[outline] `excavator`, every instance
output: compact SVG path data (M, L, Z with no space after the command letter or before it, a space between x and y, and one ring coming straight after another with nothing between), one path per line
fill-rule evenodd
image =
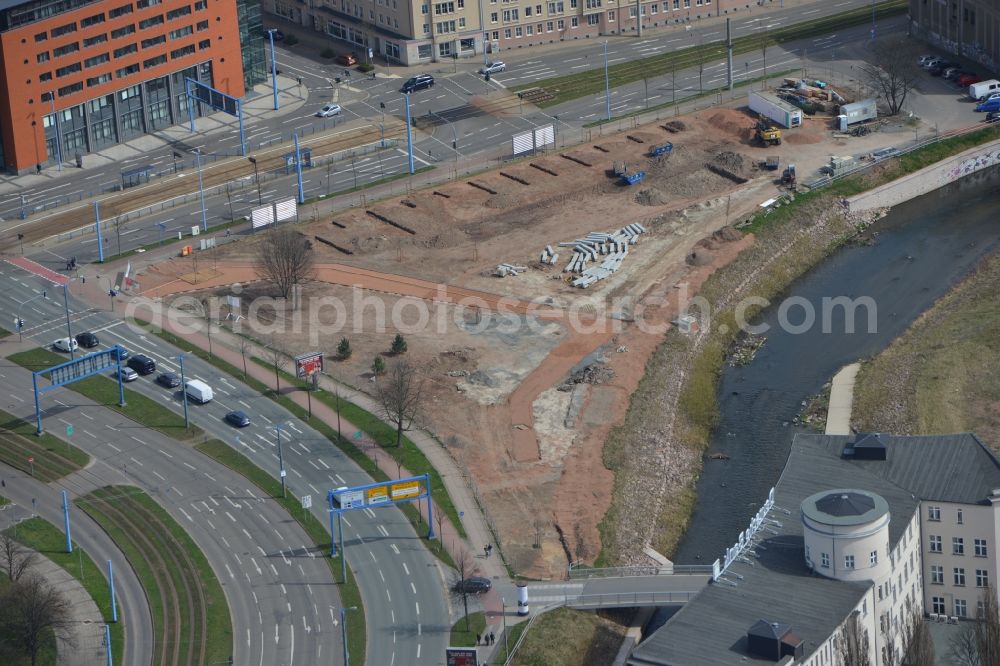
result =
M778 145L782 144L781 129L769 124L762 119L757 121L755 137L758 142L765 146L772 145Z

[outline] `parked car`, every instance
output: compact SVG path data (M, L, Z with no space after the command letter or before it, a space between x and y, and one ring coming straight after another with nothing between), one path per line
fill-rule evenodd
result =
M92 348L99 345L99 339L93 332L83 332L75 336L75 339L79 346L85 348Z
M76 339L66 338L60 338L52 342L52 347L57 351L69 353L70 351L74 351L79 348L79 344Z
M480 74L484 75L488 73L493 74L500 72L504 72L506 68L505 63L501 61L494 62L488 63L480 69Z
M263 34L265 39L269 39L268 34L269 32L273 32L273 37L274 41L282 41L285 36L281 30L277 29L269 29L265 28Z
M344 66L352 66L358 63L357 57L352 53L347 53L339 55L336 59L336 62Z
M948 79L957 83L961 77L972 74L970 71L964 70L960 68L958 68L949 71L945 76Z
M945 59L940 57L933 57L921 63L921 67L925 69L929 69L935 66L940 63L945 61Z
M961 87L967 87L973 85L982 81L982 78L978 75L974 73L971 73L960 76L958 79L958 85Z
M156 366L155 361L147 356L140 354L131 357L127 362L128 367L136 371L141 375L146 375L154 373L156 370Z
M1000 121L1000 111L988 112L983 121L987 123L992 123Z
M457 581L454 586L454 591L460 593L479 594L487 592L492 588L492 582L487 578L478 576L474 576L469 578Z
M126 366L127 367L122 367L120 371L121 375L121 380L124 382L129 382L137 380L139 376L137 372L131 368ZM114 373L111 374L114 376Z
M130 354L127 349L120 345L116 345L113 347L109 348L109 352L111 350L118 349L119 356L120 360L125 360L129 358Z
M432 75L428 74L420 74L407 80L403 85L400 92L409 93L419 90L433 87L434 83L434 79Z
M250 420L246 413L239 410L228 412L225 416L225 421L236 427L246 427L250 425Z
M166 388L175 388L180 386L181 380L176 373L161 373L156 379L156 383Z
M976 105L975 110L977 112L991 112L1000 111L1000 97L983 102Z
M942 77L946 79L951 80L958 74L963 70L958 66L953 66L945 69L942 73Z
M931 55L921 55L918 60L918 65L923 66L928 62L939 58L939 56Z
M343 112L341 105L329 103L331 104L326 104L317 111L315 115L318 117L330 117L339 115Z
M928 72L933 76L942 76L945 71L950 68L959 66L958 64L950 61L942 61L928 68Z
M983 99L982 101L986 102L996 98L1000 97L1000 90L986 94L984 101Z

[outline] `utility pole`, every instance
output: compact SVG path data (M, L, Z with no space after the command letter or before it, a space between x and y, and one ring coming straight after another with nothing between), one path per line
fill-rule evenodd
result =
M184 353L178 355L178 359L181 378L182 401L183 405L183 411L185 423L185 430L189 429L190 425L189 422L188 403L185 380L184 369Z
M608 55L608 43L606 40L603 45L604 63L604 72L606 91L606 117L609 122L611 119L611 103L609 78Z
M279 468L279 474L281 486L282 496L284 499L286 496L286 485L285 481L286 475L286 471L283 465L282 447L281 438L281 424L275 424L274 428L276 433Z

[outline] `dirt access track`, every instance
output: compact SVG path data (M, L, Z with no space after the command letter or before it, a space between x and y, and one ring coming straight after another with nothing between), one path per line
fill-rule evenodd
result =
M630 397L685 292L689 296L710 273L753 241L729 227L779 192L775 173L758 168L767 155L791 156L806 174L840 151L821 120L789 132L783 146L762 148L751 145L753 120L741 110L715 108L663 124L644 126L591 143L513 163L472 177L314 221L298 227L313 243L319 267L294 310L286 305L256 306L254 297L269 294L269 285L254 282L253 258L266 233L216 249L215 268L195 280L193 259L175 259L150 266L139 277L147 295L242 293L246 326L262 341L277 340L292 354L321 349L331 360L342 336L351 340L352 357L327 364L327 371L344 382L370 390L372 357L386 353L398 331L408 339L407 357L427 373L425 421L469 475L493 520L505 556L516 573L540 578L563 577L568 560L593 560L600 548L597 525L611 501L612 475L602 464L602 448L609 429L623 418ZM629 250L618 272L586 289L573 288L565 268L572 250L558 245L596 232L613 232L636 222L647 230ZM608 174L616 160L647 173L643 183L627 187ZM525 268L520 274L499 279L494 269L503 262ZM561 253L554 266L539 260L546 245ZM651 147L673 142L669 155L648 157Z

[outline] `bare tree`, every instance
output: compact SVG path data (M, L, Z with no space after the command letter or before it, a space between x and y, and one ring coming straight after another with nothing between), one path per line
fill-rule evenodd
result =
M259 245L255 262L255 270L259 276L274 283L283 298L288 298L294 286L311 277L314 267L314 256L311 242L303 235L288 226L277 228L267 232Z
M904 622L901 645L902 660L900 663L906 666L935 666L935 651L933 642L928 625L924 622L920 608L908 601L903 618ZM889 654L890 658L885 664L891 665L895 656L894 648Z
M897 38L875 41L873 48L873 62L861 67L862 76L868 86L874 89L878 97L887 107L890 115L897 115L905 104L908 96L915 86L918 79L917 70L909 54L905 39Z
M839 645L840 663L844 666L871 666L869 655L869 638L866 630L860 626L859 611L854 611L845 621L841 629Z
M252 350L252 344L249 339L241 335L242 336L238 336L238 347L242 357L244 376L244 380L246 380L248 375L247 364L247 356Z
M272 335L271 344L265 348L265 357L273 366L275 374L276 386L275 392L280 394L280 371L286 363L287 358L285 353L275 336Z
M966 624L962 629L949 640L949 658L948 663L954 666L982 666L982 662L980 661L976 639L976 632L974 624Z
M31 575L23 578L11 587L0 601L0 608L4 609L2 621L3 625L0 632L8 642L15 645L30 657L32 666L37 664L39 650L47 633L65 627L69 622L69 604L60 592L47 584L40 576Z
M208 341L208 351L210 356L213 356L212 341L212 332L213 306L211 298L206 298L199 301L199 316L204 320L206 333Z
M463 544L455 556L455 565L460 578L452 588L452 594L454 598L462 601L464 608L465 630L470 631L468 604L469 590L460 582L464 581L474 573L474 561L473 556Z
M975 636L978 655L981 663L991 665L1000 664L1000 606L997 599L996 592L992 586L988 585L981 595L981 605L978 612L975 627Z
M37 556L35 552L24 547L9 535L4 533L0 537L0 568L11 582L17 582L35 562Z
M386 417L396 429L396 447L400 447L404 431L411 429L420 411L424 395L424 382L415 367L405 360L396 360L391 365L386 375L376 381L377 396Z

